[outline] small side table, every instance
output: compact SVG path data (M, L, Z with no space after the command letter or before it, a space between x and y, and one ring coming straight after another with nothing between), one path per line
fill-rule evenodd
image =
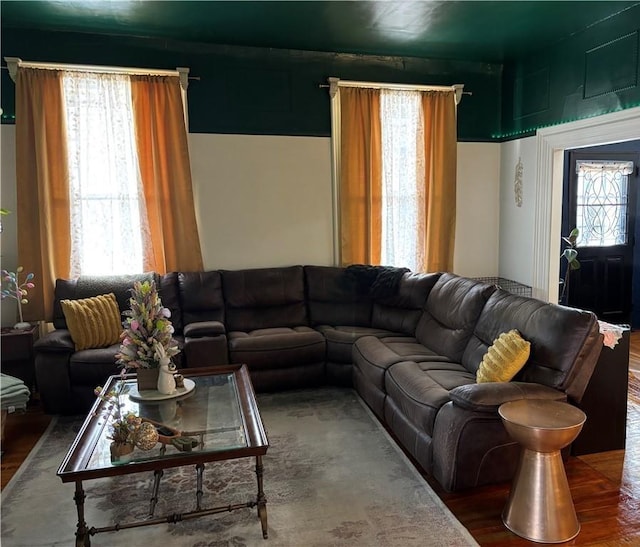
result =
M579 533L580 527L575 511L560 451L574 440L580 432L586 419L584 412L570 404L547 400L521 400L506 403L500 406L499 413L506 429L513 439L522 445L521 456L508 501L502 515L503 522L507 528L516 534L531 541L545 543L559 543L571 540Z
M24 381L25 384L33 393L35 389L35 372L33 343L39 338L39 325L35 324L31 328L19 330L11 328L1 328L1 344L0 348L1 362L1 369L2 373L16 377Z

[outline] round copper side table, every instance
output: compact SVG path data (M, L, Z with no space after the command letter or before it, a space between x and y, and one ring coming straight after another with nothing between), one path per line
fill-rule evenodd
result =
M578 437L587 416L579 409L569 404L550 400L520 400L502 404L498 412L507 431L522 447L519 463L507 503L502 514L503 525L516 534L531 541L545 543L559 543L571 540L579 533L580 527L575 511L560 451Z

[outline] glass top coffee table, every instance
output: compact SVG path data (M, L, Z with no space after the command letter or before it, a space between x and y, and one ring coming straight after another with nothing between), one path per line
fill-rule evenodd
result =
M262 458L268 450L268 440L264 429L247 369L245 365L230 365L213 368L184 369L179 372L195 383L195 388L184 396L162 400L142 400L135 396L137 392L135 375L110 376L103 393L116 389L123 413L132 411L144 420L158 425L163 441L147 452L136 448L128 457L112 460L109 435L109 402L97 399L57 472L62 481L75 483L75 500L78 517L75 546L90 546L90 535L149 525L174 522L239 509L256 507L261 524L263 537L267 538L266 498L263 489L263 471ZM110 526L89 528L84 519L84 504L85 494L81 483L86 480L143 472L154 472L154 481L148 518L143 521L116 523ZM255 501L202 509L202 488L204 467L207 463L245 457L256 457L257 494ZM153 518L159 486L164 469L189 465L195 465L197 482L195 506L193 511ZM184 443L185 439L194 442L186 448Z

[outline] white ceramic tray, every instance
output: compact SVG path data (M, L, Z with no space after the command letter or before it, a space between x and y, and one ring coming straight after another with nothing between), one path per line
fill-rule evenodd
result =
M172 394L163 394L156 390L146 390L138 391L137 385L132 385L129 392L129 396L132 400L139 401L159 401L176 398L187 394L195 389L195 381L184 377L184 387L177 387L175 392Z

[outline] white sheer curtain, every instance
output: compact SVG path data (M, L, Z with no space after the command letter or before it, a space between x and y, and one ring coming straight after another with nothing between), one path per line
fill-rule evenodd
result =
M67 71L63 77L63 98L66 114L69 160L71 223L71 276L84 275L98 275L143 272L143 246L148 244L149 236L137 153L129 76L125 75Z
M421 271L425 262L424 252L425 222L424 215L425 189L424 138L424 126L420 91L385 90L381 91L380 107L381 113L382 163L382 264L409 268L413 271Z

